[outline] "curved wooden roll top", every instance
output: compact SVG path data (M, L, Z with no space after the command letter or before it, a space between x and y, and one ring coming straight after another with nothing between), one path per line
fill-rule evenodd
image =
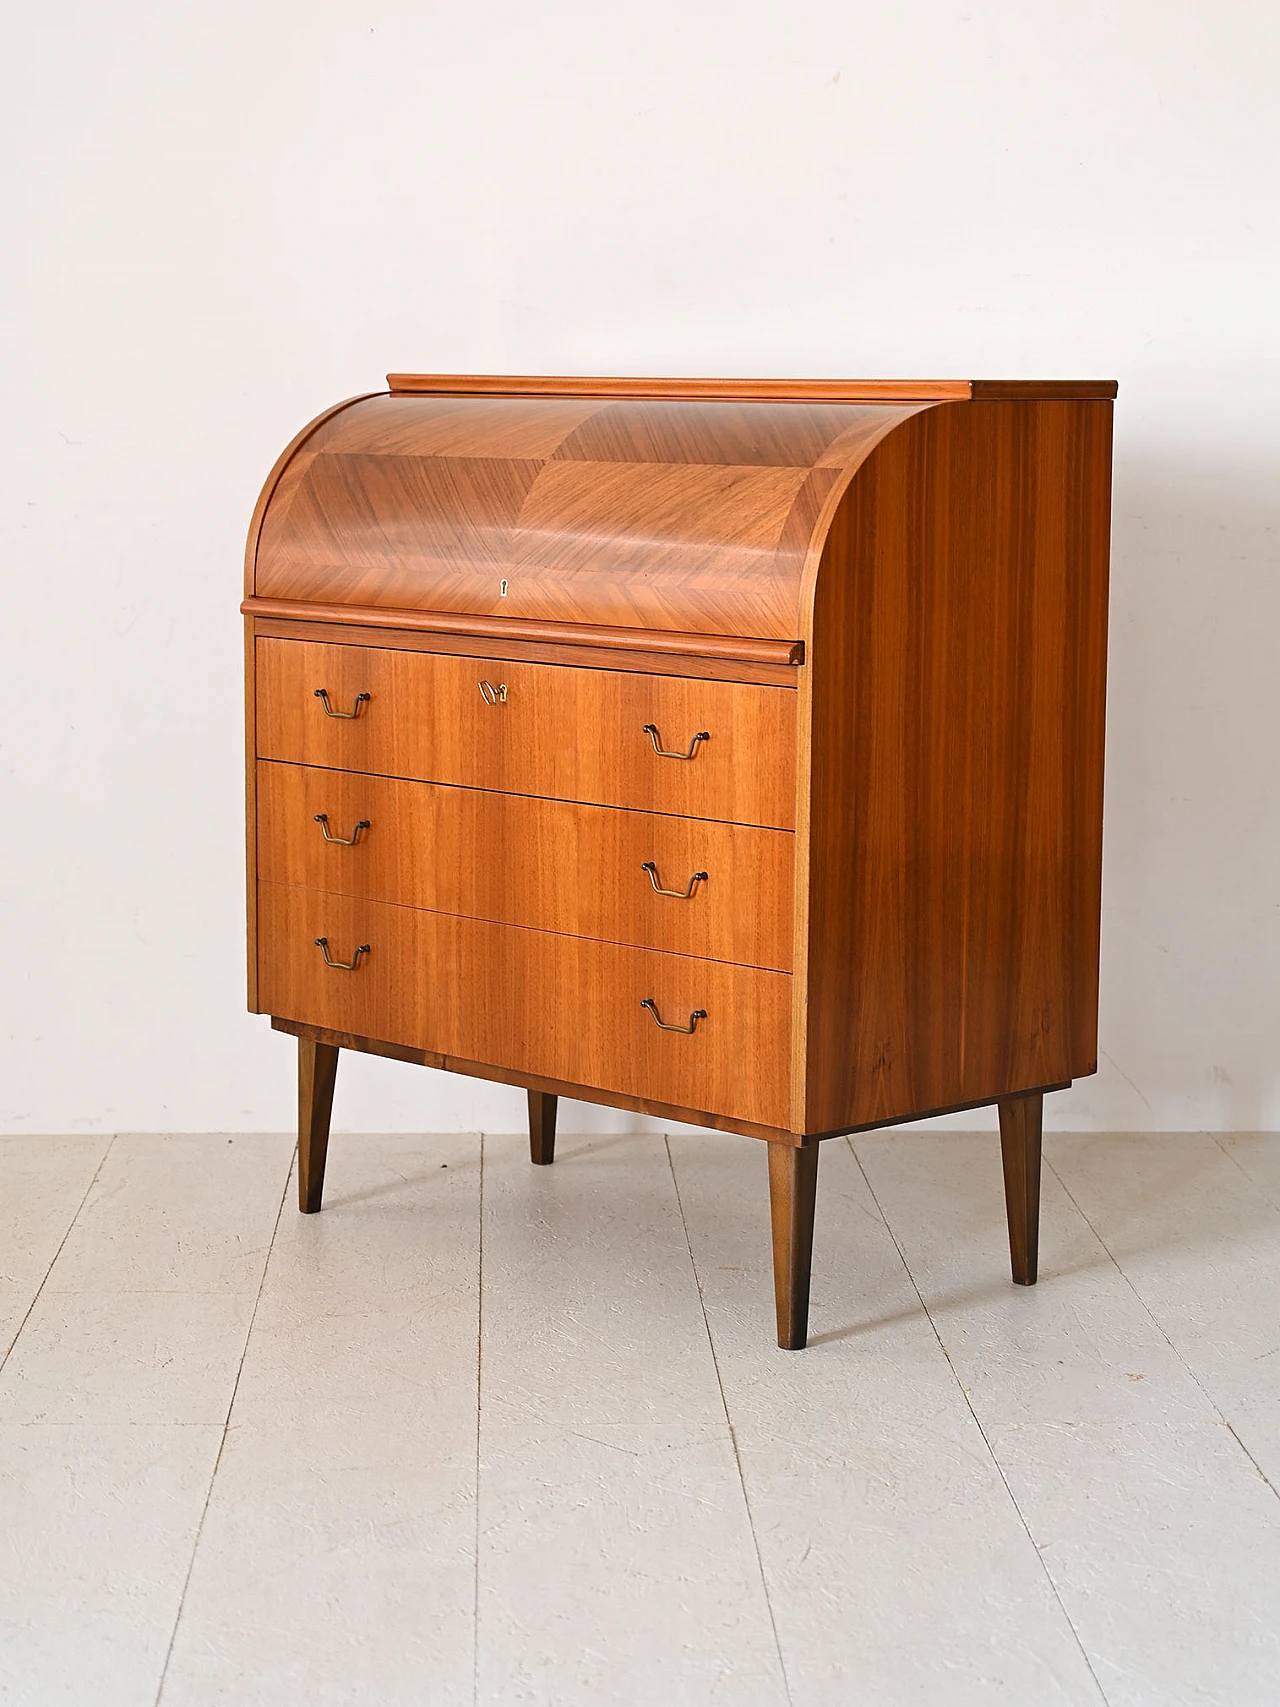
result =
M801 634L800 589L807 554L826 528L831 502L872 447L919 405L590 398L393 395L360 400L323 420L285 465L265 507L248 589L257 598L696 634L794 640Z
M982 397L1081 396L1081 385L997 385L993 382L720 382L473 379L391 376L393 393L357 399L324 414L288 448L259 499L247 551L246 593L259 613L342 616L343 620L495 632L495 621L516 634L536 624L572 625L571 637L636 644L638 637L705 637L787 643L757 653L795 662L807 627L805 570L822 546L841 494L872 450L912 415Z

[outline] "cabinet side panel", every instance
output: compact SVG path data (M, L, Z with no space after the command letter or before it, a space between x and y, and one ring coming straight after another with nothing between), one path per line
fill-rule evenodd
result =
M827 1131L985 1099L1090 1073L1096 1066L1111 415L1108 402L946 404L906 422L870 456L836 514L817 580L810 647L813 781L807 856L809 881L805 1130Z

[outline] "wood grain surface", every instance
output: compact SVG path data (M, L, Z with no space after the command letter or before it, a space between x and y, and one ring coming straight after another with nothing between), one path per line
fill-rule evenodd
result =
M794 836L789 832L264 761L259 767L260 876L266 881L784 971L790 968L792 948L792 867ZM653 862L663 888L685 891L693 874L706 873L688 900L658 893L644 865ZM325 814L331 835L347 838L363 823L353 846L326 840L315 816Z
M244 568L244 587L246 594L252 593L256 572L256 553L266 509L275 494L281 478L294 462L298 453L312 436L335 416L344 410L379 393L365 393L342 401L323 410L298 432L278 456L260 492L251 516L247 538Z
M776 1315L777 1343L781 1349L798 1350L806 1347L819 1147L816 1143L799 1148L773 1143L768 1145L768 1169Z
M382 1039L452 1057L499 1064L516 1072L592 1086L690 1108L706 1105L731 1117L775 1127L787 1125L791 980L788 975L260 882L260 994L267 1011L313 1025ZM326 936L333 959L351 960L357 947L370 945L354 972L327 968L314 939ZM692 1012L706 1012L691 1035L661 1029L641 1003L653 1000L664 1023L687 1025Z
M528 1119L530 1143L530 1160L535 1165L551 1165L554 1161L558 1096L531 1088L527 1093Z
M707 383L664 391L662 382L513 382L444 376L409 394L358 401L312 426L270 484L249 607L266 631L256 645L258 753L345 772L343 799L366 772L541 799L502 810L501 844L536 843L559 871L566 846L597 865L635 829L576 808L572 836L557 802L798 832L790 963L795 967L788 1131L821 1134L987 1102L1091 1072L1095 1063L1111 383L978 382L813 389ZM739 924L701 912L685 948L699 956L787 963L755 897L789 887L761 866L757 886L740 874ZM551 928L671 943L633 924L626 893L572 901L545 875L529 887ZM429 904L503 912L460 881L437 889L401 867L389 892ZM445 840L475 846L487 833L480 806L452 814ZM784 672L800 693L713 676L721 669ZM323 684L337 706L372 693L357 720L326 719L312 692ZM692 761L658 757L642 730L650 722L675 752L707 728ZM498 586L447 591L454 570ZM321 882L308 851L297 868L305 884ZM482 680L507 691L501 704L480 700ZM537 587L522 606L517 564ZM320 644L356 632L366 645Z
M343 1048L484 1080L604 1105L773 1142L801 1146L844 1135L844 1131L806 1135L793 1132L789 1126L776 1127L739 1119L707 1109L686 1107L517 1070L493 1063L477 1062L412 1046L272 1015L269 1022L274 1030L295 1037L306 1037ZM928 1117L970 1112L978 1108L997 1105L998 1099L986 1099L972 1104L943 1107L851 1130L876 1130ZM1038 1088L1044 1096L1070 1087L1064 1082Z
M881 438L925 403L764 401L724 398L392 395L357 402L313 428L273 484L248 554L255 568L246 594L274 601L408 611L790 642L799 638L799 590L807 552L850 474Z
M860 469L838 509L815 579L802 690L797 904L796 1129L820 1132L1015 1092L1093 1072L1096 1054L1111 408L1104 402L946 404L905 422Z
M549 641L527 639L510 632L483 636L425 626L406 629L356 621L330 621L254 615L255 633L265 638L305 640L426 652L675 676L683 678L748 682L797 690L800 677L795 665L802 662L803 644L795 642L796 657L787 663L761 662L719 649L691 654L672 647L661 651L582 643L580 634ZM361 620L366 613L337 607ZM249 612L260 608L255 601L245 601Z
M795 803L794 760L796 694L783 689L642 674L566 668L430 654L261 639L256 652L258 755L264 758L790 829ZM665 748L686 750L696 734L709 733L692 760L659 757L644 729L656 725ZM372 695L354 720L327 716L314 692L323 686L335 708L351 709L360 693ZM481 695L483 681L508 690L505 702L490 706Z
M308 1038L298 1038L298 1108L297 1185L299 1211L307 1214L319 1212L322 1204L324 1180L339 1051L334 1045Z
M775 641L635 629L609 628L579 623L532 622L513 618L488 618L427 611L396 610L343 604L324 604L254 598L243 601L240 609L246 615L312 623L329 623L475 638L474 652L482 655L486 639L608 650L616 665L627 660L619 654L652 652L680 657L783 666L803 662L803 644L799 641ZM360 644L368 639L363 632L355 637Z
M245 790L246 920L246 983L247 1005L250 1012L259 1012L257 997L257 960L256 880L258 866L256 769L256 672L254 666L256 636L253 618L246 618L244 626Z
M1043 1094L1031 1094L1002 1099L998 1104L1012 1277L1016 1285L1035 1285L1038 1273L1038 1238L1041 1187Z
M392 376L393 392L321 416L276 464L255 512L246 558L250 997L299 1037L300 1205L318 1209L337 1049L353 1047L526 1087L533 1161L553 1159L556 1097L570 1094L767 1138L779 1344L805 1345L819 1137L994 1102L999 1105L1014 1280L1035 1282L1042 1094L1096 1068L1111 413L1110 382L688 382Z
M686 398L717 398L742 400L863 401L942 401L1003 398L1028 400L1115 399L1117 382L1105 380L885 380L600 377L586 376L439 375L396 373L386 375L392 393L508 396L513 395L550 395L567 397Z
M279 1033L331 1043L334 1047L354 1050L404 1062L560 1097L569 1097L652 1116L659 1120L680 1122L769 1141L798 1145L805 1141L788 1130L739 1119L708 1109L686 1107L606 1089L519 1071L497 1064L470 1060L296 1021L272 1015L271 1027Z

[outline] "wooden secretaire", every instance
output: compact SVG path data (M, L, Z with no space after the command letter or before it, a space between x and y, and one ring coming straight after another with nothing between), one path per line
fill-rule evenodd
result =
M1035 1281L1042 1093L1095 1071L1112 383L667 381L391 376L390 391L338 405L301 432L273 469L253 515L246 558L250 1006L299 1039L300 1207L318 1210L338 1049L354 1048L527 1087L533 1161L551 1162L560 1093L767 1140L780 1345L803 1347L819 1139L936 1112L999 1104L1014 1280Z

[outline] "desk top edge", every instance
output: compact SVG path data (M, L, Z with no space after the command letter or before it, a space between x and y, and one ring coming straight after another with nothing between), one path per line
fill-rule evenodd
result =
M663 378L584 376L389 374L386 381L393 395L515 395L763 401L875 402L880 403L967 401L1065 401L1114 400L1119 386L1112 380L894 380Z

